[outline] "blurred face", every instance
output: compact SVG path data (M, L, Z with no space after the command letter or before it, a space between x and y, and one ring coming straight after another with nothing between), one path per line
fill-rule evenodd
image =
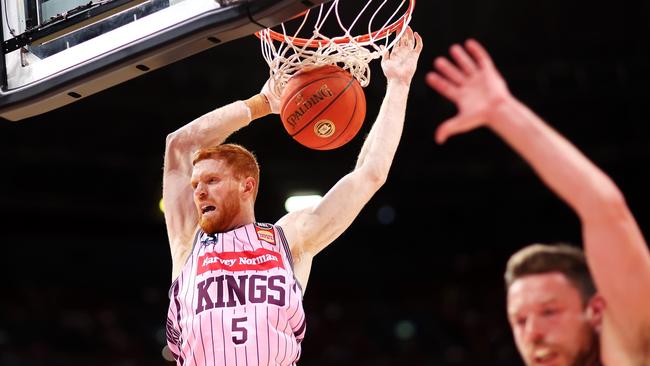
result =
M198 212L200 226L204 232L210 234L227 231L236 226L236 220L241 210L240 194L241 181L232 174L232 170L227 164L220 160L208 159L199 161L195 164L191 180L191 184L194 192L194 202Z
M597 335L589 321L579 292L561 272L528 275L516 280L508 289L507 302L509 320L518 349L527 366L583 366L590 365L598 358Z

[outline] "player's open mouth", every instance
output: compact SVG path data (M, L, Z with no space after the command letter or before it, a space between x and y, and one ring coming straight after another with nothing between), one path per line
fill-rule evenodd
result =
M558 354L552 351L553 350L546 348L542 348L544 349L539 349L535 351L533 355L535 364L545 364L550 362L554 360L557 355Z
M204 214L211 211L213 211L217 208L214 206L205 206L201 207L201 212Z

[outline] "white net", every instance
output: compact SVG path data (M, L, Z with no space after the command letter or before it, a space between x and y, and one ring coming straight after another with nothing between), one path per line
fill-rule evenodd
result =
M256 33L261 41L262 54L269 66L274 93L280 97L288 79L300 69L328 65L336 65L351 73L364 88L370 81L370 72L369 63L373 60L381 57L382 53L392 48L410 22L415 0L394 1L390 4L389 0L376 1L368 0L355 18L349 24L345 24L340 13L339 0L333 0L307 12L302 16L289 22L299 22L296 31L289 31L286 23L277 26L280 30L266 29ZM361 28L360 22L367 22L367 28L362 31L361 35L352 35L356 28ZM330 27L334 26L337 36L324 35L326 26ZM314 21L313 31L307 24L309 20Z

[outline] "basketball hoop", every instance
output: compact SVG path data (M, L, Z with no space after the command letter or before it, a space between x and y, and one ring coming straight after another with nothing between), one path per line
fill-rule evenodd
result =
M261 40L262 54L270 68L270 77L273 82L273 93L280 97L289 78L300 69L328 65L336 65L349 72L358 80L362 87L366 87L370 80L369 62L381 57L382 53L391 49L406 29L411 19L416 0L392 0L395 5L387 5L391 0L367 1L354 20L346 24L339 9L343 7L338 0L332 0L331 2L315 7L277 26L278 31L268 28L254 34ZM361 22L367 22L367 28L357 32ZM362 3L352 0L347 0L346 5ZM383 24L375 29L374 24ZM313 30L311 28L309 21L313 22ZM340 35L332 36L333 32Z

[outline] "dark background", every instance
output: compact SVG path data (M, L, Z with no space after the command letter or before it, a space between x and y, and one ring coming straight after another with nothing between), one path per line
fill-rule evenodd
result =
M477 130L438 147L431 138L438 123L456 113L454 107L422 82L434 56L446 55L449 45L473 36L487 46L514 93L578 146L620 185L646 236L650 226L648 94L650 49L649 3L645 1L601 2L481 0L421 1L417 5L411 26L423 35L425 45L411 91L404 134L387 183L368 204L349 230L316 258L304 301L309 323L300 365L521 365L505 317L502 272L509 253L532 241L581 243L578 218L541 183L526 164L488 130ZM253 36L223 45L43 115L20 122L0 122L1 204L0 365L165 365L161 357L171 264L162 213L158 210L165 136L215 107L256 94L269 74ZM372 83L366 90L367 120L358 136L346 146L332 151L310 151L288 137L277 116L267 116L229 138L254 150L262 167L261 188L256 209L258 221L274 222L284 214L283 201L292 190L316 188L324 192L353 167L359 149L383 98L385 81L378 61L372 62Z

